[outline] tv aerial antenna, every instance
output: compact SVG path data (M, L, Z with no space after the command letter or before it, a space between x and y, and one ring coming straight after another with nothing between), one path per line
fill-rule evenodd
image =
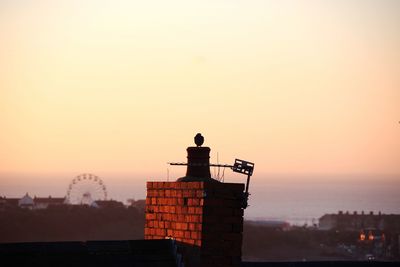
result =
M233 165L227 164L208 164L209 167L227 168L232 169L233 172L240 173L246 175L247 175L247 179L246 184L243 201L243 208L246 208L250 205L248 205L249 189L250 179L253 173L255 164L251 162L239 159L235 159L235 161ZM188 163L169 162L168 164L172 166L188 166Z

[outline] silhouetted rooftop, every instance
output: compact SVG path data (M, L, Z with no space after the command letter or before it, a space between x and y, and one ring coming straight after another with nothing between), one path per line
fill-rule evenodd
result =
M2 266L100 266L136 266L157 267L164 266L179 267L181 261L180 256L177 252L176 244L173 240L165 239L163 240L136 240L114 241L98 241L76 242L46 242L24 243L16 243L0 244L0 257ZM3 265L6 261L8 263Z
M243 262L241 267L318 267L322 266L331 267L352 266L359 267L380 266L399 266L399 262L395 262L373 261L308 261L300 262L292 261L290 262Z
M0 244L0 252L1 266L94 266L98 267L105 266L168 267L178 267L182 266L181 257L177 252L177 247L175 241L168 239L162 239L160 240L133 240L111 241L64 242L45 242L23 243L14 243ZM399 262L367 261L292 261L290 262L243 262L242 267L312 267L327 266L331 267L348 266L358 266L362 267L375 266L398 266Z

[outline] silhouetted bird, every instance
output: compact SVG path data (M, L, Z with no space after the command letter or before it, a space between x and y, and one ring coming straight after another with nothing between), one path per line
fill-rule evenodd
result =
M198 147L202 145L204 142L204 138L199 132L194 138L195 143Z

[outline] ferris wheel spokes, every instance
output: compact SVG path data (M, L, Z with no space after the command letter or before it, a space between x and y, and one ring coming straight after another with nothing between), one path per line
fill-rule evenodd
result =
M88 173L77 175L70 183L67 190L67 200L69 204L78 205L91 205L94 201L99 200L107 200L107 192L106 187L102 179L95 175Z

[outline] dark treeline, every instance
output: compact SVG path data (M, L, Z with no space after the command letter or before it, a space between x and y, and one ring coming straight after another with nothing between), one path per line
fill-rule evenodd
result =
M54 206L47 209L37 210L31 210L16 208L8 209L4 211L0 211L0 242L27 242L50 241L70 241L93 240L115 240L138 239L143 239L144 219L144 214L135 208L114 207L97 209L84 206Z

